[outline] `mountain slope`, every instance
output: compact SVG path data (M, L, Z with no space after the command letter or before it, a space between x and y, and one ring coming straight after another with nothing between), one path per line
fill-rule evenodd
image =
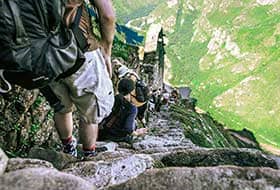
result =
M116 10L118 20L121 22L128 22L128 21L136 18L145 16L149 15L150 11L151 13L157 5L158 4L164 2L164 0L155 0L151 2L152 1L147 0L135 1L133 0L129 1L123 0L119 0L116 2L114 1L113 3Z
M276 0L245 0L241 1L229 0L190 0L186 1L180 0L169 0L163 2L158 1L156 8L154 3L150 6L155 8L148 14L144 11L142 15L138 11L138 19L130 20L129 24L137 29L146 30L151 23L161 23L167 35L167 59L171 64L171 78L167 79L172 85L189 85L193 91L193 96L199 99L198 106L208 111L218 120L225 123L228 127L239 129L245 127L255 132L259 141L280 147L280 118L280 102L278 98L280 94L280 80L278 76L280 69L279 58L280 22L280 2ZM134 0L134 4L139 1Z

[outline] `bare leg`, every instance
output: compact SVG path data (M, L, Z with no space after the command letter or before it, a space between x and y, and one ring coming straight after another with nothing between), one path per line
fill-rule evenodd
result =
M81 144L82 142L83 148L84 149L92 149L93 146L94 148L98 135L98 124L88 124L83 121L80 121L79 135Z
M70 113L55 113L54 119L55 121L55 126L61 139L66 139L72 136L73 127L72 112L68 112Z

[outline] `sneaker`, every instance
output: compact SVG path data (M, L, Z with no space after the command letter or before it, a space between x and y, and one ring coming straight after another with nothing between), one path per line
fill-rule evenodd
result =
M93 150L94 151L83 151L84 158L89 158L97 156L97 151Z
M3 74L4 70L0 70L0 93L5 93L9 92L12 88L10 83L5 79Z
M101 147L96 147L95 151L98 153L100 152L104 152L108 150L109 149L105 146L99 146Z
M69 154L75 157L77 157L77 148L76 150L77 144L77 140L73 137L70 143L69 143L65 145L63 145L63 151L64 153Z

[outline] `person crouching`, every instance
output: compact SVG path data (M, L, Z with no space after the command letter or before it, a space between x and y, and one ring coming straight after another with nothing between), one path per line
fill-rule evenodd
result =
M135 120L137 116L137 107L133 103L133 91L135 91L135 82L130 79L124 78L119 81L118 86L118 93L115 97L115 102L111 114L102 121L99 126L99 130L98 141L110 140L113 141L118 142L122 141L127 142L131 142L133 135L137 136L145 134L148 130L146 128L136 129L136 124Z

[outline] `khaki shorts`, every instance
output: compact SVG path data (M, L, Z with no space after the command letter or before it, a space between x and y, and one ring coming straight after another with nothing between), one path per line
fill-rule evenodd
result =
M94 51L85 53L86 60L82 67L75 73L69 77L53 83L50 86L54 92L60 100L64 107L57 113L68 113L73 111L73 105L75 105L80 114L80 118L87 123L91 123L96 124L100 122L105 117L110 114L114 101L114 96L112 83L108 74L103 57L99 49ZM106 110L101 108L106 107Z

